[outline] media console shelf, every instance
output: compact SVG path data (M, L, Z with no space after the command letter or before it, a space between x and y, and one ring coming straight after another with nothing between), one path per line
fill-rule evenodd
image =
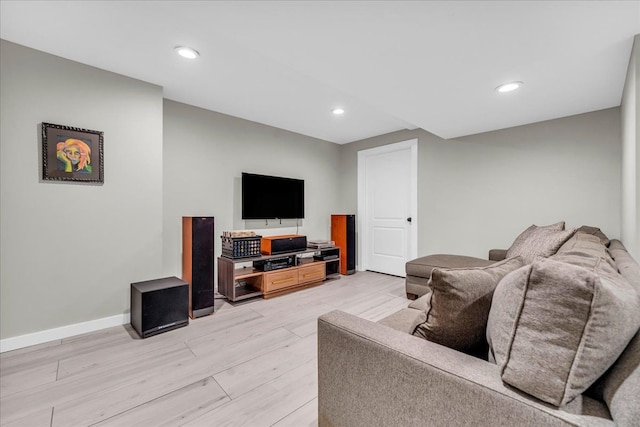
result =
M325 248L317 249L313 259L321 260L325 261L326 269L326 277L339 277L340 271L340 247L329 247Z
M326 250L339 251L339 248L328 248L319 250L313 249L296 252L274 255L265 255L256 257L237 259L218 257L218 292L233 302L259 296L266 298L277 296L320 284L328 277L337 275L339 256L337 260L333 258L326 261L322 260L322 256ZM296 265L269 271L262 271L249 266L238 266L242 264L251 264L255 261L262 261L286 257L292 255L296 257ZM298 257L305 254L314 254L313 258Z

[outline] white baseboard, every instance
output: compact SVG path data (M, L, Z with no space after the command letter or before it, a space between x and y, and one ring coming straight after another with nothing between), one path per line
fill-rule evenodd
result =
M130 323L130 314L127 313L81 323L56 328L0 340L0 353L18 349L55 340L66 338L77 335L96 331L110 327L124 325Z

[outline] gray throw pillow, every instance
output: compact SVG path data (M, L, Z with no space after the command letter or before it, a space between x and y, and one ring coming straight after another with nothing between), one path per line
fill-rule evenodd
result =
M547 257L555 254L561 246L575 234L575 229L559 231L547 228L538 227L530 232L525 238L520 240L516 239L516 241L507 252L507 257L521 256L525 264L531 264L538 256Z
M430 290L427 294L410 304L410 308L422 310L426 313L426 320L417 326L413 334L426 339L460 351L475 354L478 348L484 348L486 357L486 324L493 292L499 281L508 273L522 266L522 260L518 257L501 261L486 267L480 267L464 269L445 269L435 268L428 283Z
M640 296L629 282L620 275L603 259L592 257L589 269L551 259L540 258L533 263L508 274L497 286L488 319L487 334L491 356L501 368L501 375L504 382L543 401L559 406L564 405L585 391L615 362L640 326Z
M540 229L550 230L557 231L561 231L565 229L565 223L566 222L562 221L557 223L545 226L538 226L534 224L530 226L526 229L519 235L515 239L508 251L515 247L520 246L527 238L533 231Z

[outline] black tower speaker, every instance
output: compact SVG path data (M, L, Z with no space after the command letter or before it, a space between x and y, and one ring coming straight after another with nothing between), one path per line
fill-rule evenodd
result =
M213 313L214 309L214 217L183 217L183 236L182 277L189 285L189 317L196 318Z
M356 272L356 231L355 215L351 214L344 215L331 215L331 238L340 249L340 273L344 275L352 274Z
M188 325L188 317L189 287L187 283L175 277L165 278L131 284L131 324L142 338L147 337Z

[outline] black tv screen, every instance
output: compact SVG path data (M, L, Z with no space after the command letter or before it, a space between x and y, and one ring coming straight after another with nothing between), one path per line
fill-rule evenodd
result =
M247 173L242 172L242 219L281 219L304 218L304 180Z

